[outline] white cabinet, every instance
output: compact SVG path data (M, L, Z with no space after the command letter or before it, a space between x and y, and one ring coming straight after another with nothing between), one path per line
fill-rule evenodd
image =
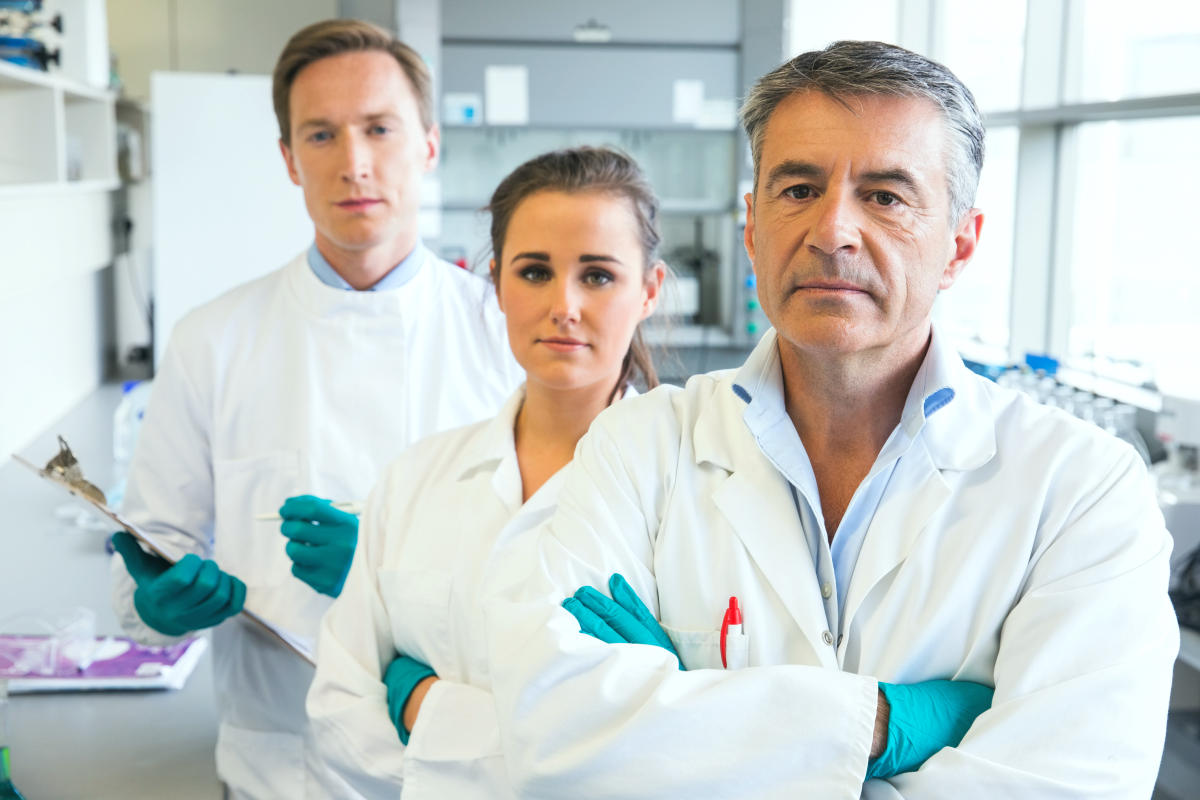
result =
M59 76L0 62L0 118L6 121L0 128L0 195L59 189L108 190L117 187L115 151L115 118L113 93L72 82Z

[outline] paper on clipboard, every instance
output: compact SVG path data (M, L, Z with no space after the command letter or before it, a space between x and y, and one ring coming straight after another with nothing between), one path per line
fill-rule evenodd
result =
M121 528L127 531L154 554L173 564L177 561L152 534L142 530L126 520L103 503L85 494L65 481L57 478L17 454L11 454L14 460L47 481L61 488L90 505ZM250 609L244 608L240 614L263 628L272 638L281 643L309 662L315 665L315 659L311 646L286 630L269 622Z

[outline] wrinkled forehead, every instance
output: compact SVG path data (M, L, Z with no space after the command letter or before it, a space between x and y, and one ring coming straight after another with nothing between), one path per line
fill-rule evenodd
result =
M810 165L816 170L828 173L848 169L853 175L904 169L923 179L944 185L950 149L950 138L945 115L937 104L924 97L872 94L834 96L814 90L793 93L773 110L764 127L757 167L756 188L761 189L781 165L791 162Z

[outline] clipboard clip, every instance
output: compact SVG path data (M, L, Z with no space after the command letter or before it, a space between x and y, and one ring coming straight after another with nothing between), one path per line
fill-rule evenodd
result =
M106 497L102 490L85 479L78 461L63 437L58 434L59 452L48 461L42 471L46 477L63 483L89 498L103 505L107 505Z

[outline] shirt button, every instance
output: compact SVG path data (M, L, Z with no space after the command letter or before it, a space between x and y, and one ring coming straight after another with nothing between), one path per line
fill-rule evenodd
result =
M829 631L825 631L822 635L822 639L826 645L833 645L834 639L832 635Z
M832 587L830 583L827 582L822 585L821 591L823 599L829 599L832 594Z

